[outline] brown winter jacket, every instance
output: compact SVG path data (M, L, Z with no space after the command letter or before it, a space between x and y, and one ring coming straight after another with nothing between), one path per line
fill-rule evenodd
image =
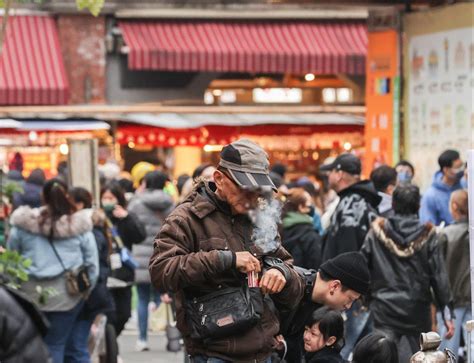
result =
M245 215L232 215L227 204L217 199L214 193L215 184L201 182L187 198L167 218L154 244L154 253L151 258L149 267L152 283L159 289L176 292L177 325L183 336L188 354L193 355L206 355L236 362L261 362L270 355L274 344L274 337L279 332L279 322L270 300L265 298L265 307L261 321L247 332L226 338L204 343L189 336L191 332L187 322L183 304L184 296L198 296L215 290L223 286L236 286L243 282L245 276L235 269L235 252L248 250L259 255L261 251L254 246L251 240L252 224ZM292 257L280 246L272 255L290 263ZM290 307L295 304L294 297L287 291L279 302ZM287 265L285 274L288 281L299 278L291 265Z

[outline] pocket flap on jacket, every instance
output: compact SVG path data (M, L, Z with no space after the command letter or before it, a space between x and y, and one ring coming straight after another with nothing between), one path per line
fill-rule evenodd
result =
M202 240L200 242L200 250L204 251L221 250L229 250L226 239L219 238L213 237L208 239Z

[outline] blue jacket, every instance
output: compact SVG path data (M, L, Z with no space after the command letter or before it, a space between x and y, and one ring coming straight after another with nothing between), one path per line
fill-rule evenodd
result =
M27 206L21 206L11 215L10 222L12 226L7 244L8 248L19 252L23 257L31 259L32 263L28 270L28 274L38 279L52 278L61 275L64 271L50 244L48 237L51 232L51 221L48 217L41 224L46 208L32 209ZM87 267L92 286L97 282L99 268L98 253L95 239L92 231L93 225L90 210L82 210L70 216L63 216L55 222L53 242L60 257L66 269L74 269L83 265Z
M448 225L454 222L449 210L449 201L452 192L461 189L461 184L458 182L452 186L445 185L442 180L443 175L441 171L437 171L434 176L432 184L423 196L421 203L420 216L421 223L430 222L437 226L441 224L443 221Z

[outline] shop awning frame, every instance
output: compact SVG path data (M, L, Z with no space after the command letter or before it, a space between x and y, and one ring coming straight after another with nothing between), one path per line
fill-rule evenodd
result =
M264 125L322 125L350 125L363 126L365 123L365 117L356 115L348 115L333 113L311 114L251 114L201 114L195 113L185 114L177 113L145 114L131 114L122 118L122 121L138 124L150 126L174 129L184 129L197 128L205 126L217 126L240 127Z
M0 58L0 105L58 105L67 104L69 97L69 86L63 62L55 20L49 15L22 15L10 17L8 25L3 49Z
M96 120L65 120L61 121L55 120L18 120L0 119L0 128L6 128L1 125L7 125L12 126L10 128L20 132L26 132L33 131L43 132L53 131L60 132L83 131L109 130L110 126L108 123Z
M156 21L120 20L119 25L128 49L128 67L134 70L239 72L262 73L282 73L303 74L307 73L326 74L364 74L368 39L366 23L358 21L257 21L167 20Z

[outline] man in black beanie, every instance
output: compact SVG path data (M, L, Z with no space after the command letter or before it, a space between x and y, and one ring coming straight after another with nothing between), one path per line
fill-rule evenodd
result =
M327 261L321 265L318 271L294 267L299 274L300 280L290 280L281 293L274 297L275 304L280 312L281 327L280 332L284 337L288 346L288 352L286 360L290 362L300 362L303 354L303 335L306 322L313 312L321 306L327 306L333 309L342 311L349 309L356 300L368 293L370 282L370 275L365 258L358 252L347 252ZM298 285L296 298L299 303L295 309L289 311L279 306L278 299L283 297L286 301L285 294L294 293L295 289L294 283Z

